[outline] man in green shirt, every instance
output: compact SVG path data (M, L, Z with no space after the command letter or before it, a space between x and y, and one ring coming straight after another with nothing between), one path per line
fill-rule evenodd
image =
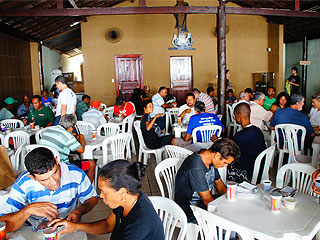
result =
M268 111L269 111L269 110L271 106L276 100L276 98L274 98L274 97L276 90L274 87L269 87L267 92L267 96L265 96L265 101L263 105L263 108Z
M35 124L41 126L41 127L45 127L52 126L54 122L55 118L53 113L51 109L42 105L41 97L38 95L36 95L32 97L32 101L33 109L31 109L27 117L27 119L23 119L24 123L29 122L35 122Z
M91 98L91 97L87 95L83 95L82 97L82 101L77 104L76 107L76 111L77 119L78 121L82 121L82 114L88 110L88 106L90 102Z

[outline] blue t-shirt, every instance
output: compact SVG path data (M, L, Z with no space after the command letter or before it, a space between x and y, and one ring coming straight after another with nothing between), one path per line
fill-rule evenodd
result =
M47 107L51 107L53 104L53 102L51 98L49 97L46 98L48 99L44 99L43 97L41 98L42 104L43 105Z
M199 113L201 114L196 114L192 116L191 116L188 127L187 132L188 134L192 134L192 131L196 128L201 126L212 125L218 125L222 127L222 131L224 128L218 116L212 113ZM197 141L200 142L201 142L201 136L199 132L197 134Z

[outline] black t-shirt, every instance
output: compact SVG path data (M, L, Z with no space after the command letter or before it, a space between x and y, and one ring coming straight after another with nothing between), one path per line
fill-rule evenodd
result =
M236 133L233 139L240 149L241 155L239 159L240 165L241 168L247 171L249 181L250 180L251 180L254 168L255 161L257 157L260 153L266 149L266 147L263 133L262 132L259 128L253 125L252 126L246 127L240 131Z
M155 128L153 127L148 131L146 128L146 122L150 122L151 120L150 114L144 114L141 120L141 129L144 140L147 147L150 148L152 144L153 146L154 144L154 143L158 142L158 138L159 138L155 131Z
M113 212L116 216L116 222L110 240L164 240L164 232L163 225L151 202L145 194L141 193L137 201L134 206L126 217L123 217L123 207L119 207L113 210Z
M287 79L291 82L299 85L300 85L300 78L297 74L296 76L292 75ZM295 86L291 84L290 89L291 90L291 94L298 93L299 91L299 86Z
M191 209L189 205L195 205L204 208L206 208L199 193L199 192L203 192L208 190L212 191L215 181L221 179L218 170L212 165L210 165L210 169L207 168L198 153L194 153L186 158L179 169L176 176L175 183L175 202L183 209L187 216L189 222L195 222L195 218Z

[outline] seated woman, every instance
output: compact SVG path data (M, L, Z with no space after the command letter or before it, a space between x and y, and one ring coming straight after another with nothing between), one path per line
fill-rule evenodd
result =
M141 119L141 129L144 140L147 147L151 149L156 149L166 145L173 145L184 146L190 144L190 141L184 141L184 140L180 138L176 138L175 139L173 135L167 135L163 136L163 134L160 130L160 129L156 124L155 122L157 118L162 116L162 114L160 113L153 117L155 118L151 118L150 114L153 112L153 104L151 100L149 100L144 102L144 114Z
M99 188L101 191L100 196L103 200L112 210L111 214L105 219L90 223L75 223L60 219L55 219L48 224L53 226L53 230L60 226L66 227L60 231L59 235L77 230L92 234L106 234L112 232L110 240L123 240L127 239L134 240L164 240L164 232L163 225L152 204L148 198L141 190L141 182L145 174L146 166L138 161L132 164L125 160L116 160L105 165L101 170L99 174Z
M289 98L290 98L288 94L284 92L280 92L277 97L275 103L271 105L270 110L270 111L274 113L275 112L279 110L279 109L283 109L288 107L289 105Z

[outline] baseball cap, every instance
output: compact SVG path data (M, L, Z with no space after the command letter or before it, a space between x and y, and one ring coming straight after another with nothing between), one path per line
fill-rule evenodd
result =
M95 100L93 102L92 100L91 107L92 108L100 108L101 104L99 101Z
M4 101L7 105L14 104L12 103L16 103L19 102L11 97L7 97Z
M119 96L116 98L116 105L118 105L118 106L122 104L125 100L123 97Z

